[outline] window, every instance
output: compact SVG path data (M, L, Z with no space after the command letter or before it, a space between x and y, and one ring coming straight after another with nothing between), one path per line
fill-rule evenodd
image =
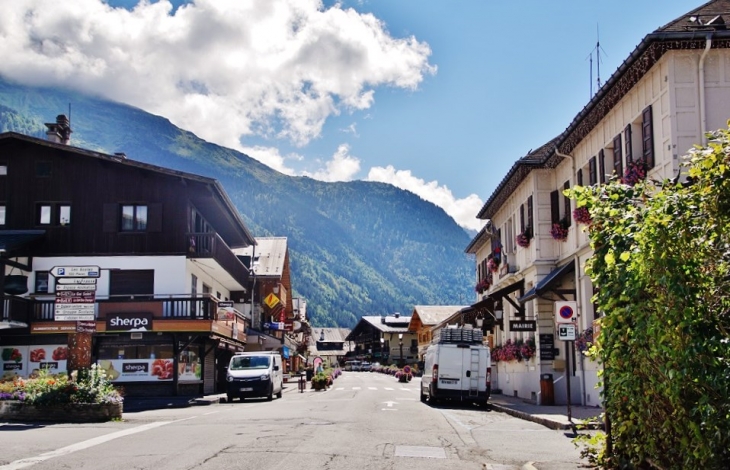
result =
M40 204L37 206L36 217L36 221L37 225L50 225L51 223L52 206L49 204Z
M623 177L623 172L622 149L621 134L618 134L613 141L613 158L614 174L619 178Z
M197 285L198 279L196 275L192 274L191 277L191 296L196 298L197 294Z
M110 270L109 293L110 296L150 296L154 294L154 270Z
M526 224L525 215L524 204L520 204L520 233L524 233Z
M551 220L552 224L558 223L560 220L559 192L558 190L557 190L550 192L551 212Z
M627 167L633 160L632 137L632 125L628 124L624 131L624 137L625 153Z
M34 293L49 293L49 271L37 271L35 274L35 286Z
M6 206L4 205L0 205L0 225L5 225L6 223Z
M584 185L583 184L583 171L582 169L578 169L577 174L577 184L580 186Z
M58 219L59 225L65 226L70 224L71 220L71 205L62 204L58 206Z
M121 231L145 231L147 227L147 205L123 205L122 210Z
M531 228L533 228L533 198L532 196L529 196L527 200L527 226ZM534 229L533 229L533 233L534 233Z
M7 174L7 164L5 163L0 163L0 176L6 176Z

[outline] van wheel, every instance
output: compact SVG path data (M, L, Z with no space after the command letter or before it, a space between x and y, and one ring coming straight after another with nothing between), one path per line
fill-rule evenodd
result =
M422 403L426 403L427 401L427 396L424 392L423 394L423 390L421 388L420 396L420 400Z
M272 401L273 399L273 383L270 387L267 397L266 396L267 401Z
M283 390L283 384L284 383L280 384L280 391L276 394L276 398L278 399L282 398Z
M228 403L232 403L233 401L233 396L229 394L229 395L226 396L226 402Z

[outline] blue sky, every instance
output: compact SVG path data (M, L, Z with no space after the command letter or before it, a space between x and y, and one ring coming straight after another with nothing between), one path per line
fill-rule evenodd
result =
M210 141L240 150L287 174L308 176L327 181L365 179L393 183L441 206L462 226L476 230L482 225L474 216L516 160L561 133L598 88L596 42L600 39L600 79L604 83L646 34L703 4L695 0L533 0L511 1L477 0L326 0L192 0L188 1L84 0L62 3L46 0L28 0L5 5L0 24L0 44L5 56L0 66L2 76L29 84L63 84L125 102L162 116Z

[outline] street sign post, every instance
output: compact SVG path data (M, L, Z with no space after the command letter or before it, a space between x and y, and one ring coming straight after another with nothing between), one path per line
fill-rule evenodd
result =
M558 339L562 341L574 341L576 338L576 329L575 325L571 324L558 324Z
M74 278L98 278L100 275L100 266L62 266L60 267L53 267L50 271L51 275L57 278L69 277Z

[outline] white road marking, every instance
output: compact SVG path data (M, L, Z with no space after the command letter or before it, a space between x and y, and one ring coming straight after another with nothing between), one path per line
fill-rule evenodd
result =
M393 391L394 389L390 387L385 387L385 390Z
M369 390L377 390L377 388L375 387L368 387Z
M337 387L339 388L334 389L340 391L345 389L343 388L345 387Z
M359 390L362 388L360 387L352 387L353 390Z
M25 468L53 458L70 454L74 452L82 450L119 438L138 433L176 422L184 421L192 418L186 418L180 420L155 422L129 429L124 430L93 438L33 457L17 460L8 464L0 466L0 470L15 470Z

